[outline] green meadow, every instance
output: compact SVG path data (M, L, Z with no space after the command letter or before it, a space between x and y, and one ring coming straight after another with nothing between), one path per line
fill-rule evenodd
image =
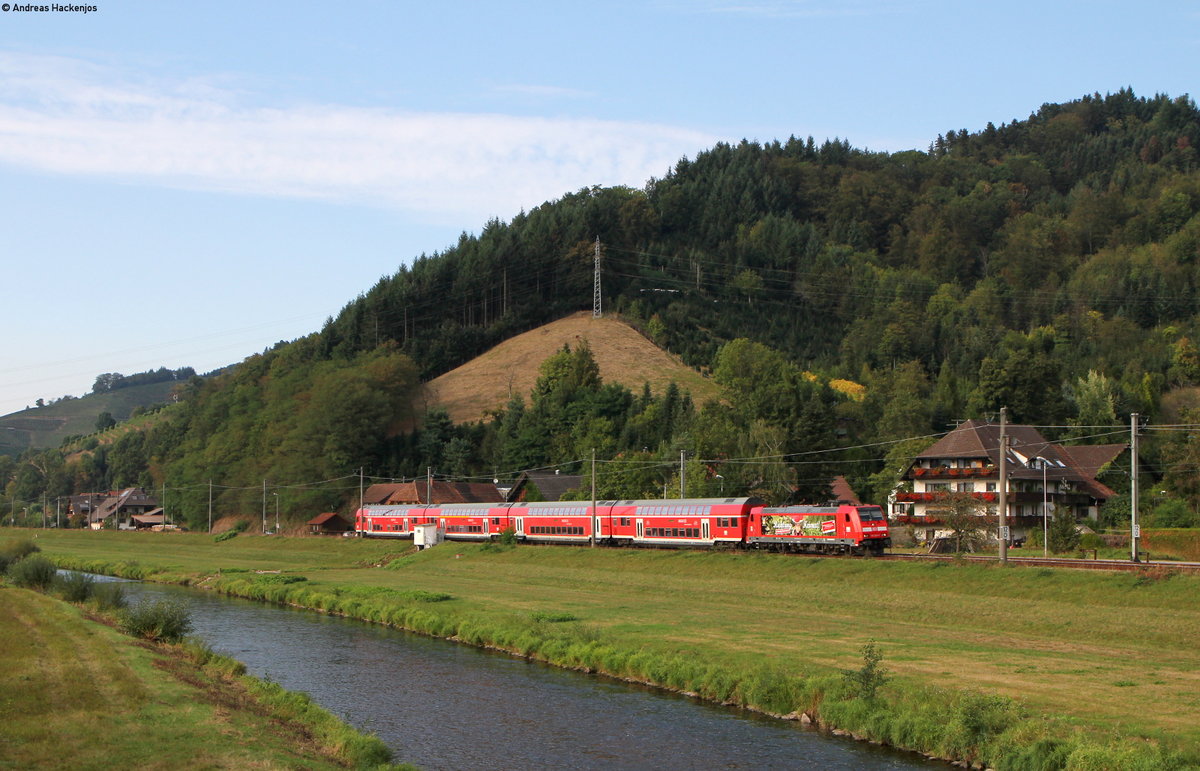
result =
M406 542L245 536L217 543L209 535L44 531L36 542L61 565L199 585L239 595L319 609L481 645L490 645L566 666L654 683L717 701L815 720L821 725L930 754L1003 768L1182 768L1200 765L1200 654L1197 650L1200 578L1170 572L1106 573L945 563L900 563L854 559L818 559L750 552L690 552L452 544L416 554ZM882 673L870 667L868 651L879 654Z
M194 644L155 645L127 636L93 617L86 609L31 590L0 584L0 719L0 768L27 769L201 769L224 768L289 769L340 769L373 766L388 754L377 739L357 733L303 696L243 675L241 666Z

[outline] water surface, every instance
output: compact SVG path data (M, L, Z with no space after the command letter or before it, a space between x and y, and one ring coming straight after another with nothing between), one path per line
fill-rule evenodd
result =
M189 604L195 633L218 651L245 663L250 674L311 695L318 703L355 726L378 734L401 760L429 769L890 769L945 766L914 755L829 736L790 723L633 684L564 670L505 655L351 620L222 596L198 590L150 584L126 583L130 598L171 596Z

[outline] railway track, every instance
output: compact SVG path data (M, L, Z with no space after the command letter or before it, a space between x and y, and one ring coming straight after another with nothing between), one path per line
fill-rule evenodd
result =
M1200 563L1156 560L1148 560L1135 563L1129 560L1061 558L1049 557L1018 557L1008 556L1008 564L1020 567L1044 567L1116 571L1133 571L1164 570L1193 573L1200 572ZM918 554L884 554L878 559L901 561L951 561L958 560L983 563L996 563L1000 559L995 555L940 555Z

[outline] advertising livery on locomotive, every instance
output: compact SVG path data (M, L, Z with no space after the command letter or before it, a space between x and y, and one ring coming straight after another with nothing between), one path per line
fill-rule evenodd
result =
M370 505L357 510L355 529L363 537L412 537L415 526L435 525L447 540L482 541L495 539L509 529L519 541L534 543L600 544L622 546L711 547L720 544L789 551L835 554L879 554L891 544L887 522L879 506L852 505L765 507L754 498L700 499L613 501L580 501L413 505Z

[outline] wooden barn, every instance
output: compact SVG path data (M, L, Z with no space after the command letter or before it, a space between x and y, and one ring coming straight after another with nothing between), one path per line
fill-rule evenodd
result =
M335 535L353 531L353 524L335 512L327 512L317 516L307 522L310 534L317 535Z

